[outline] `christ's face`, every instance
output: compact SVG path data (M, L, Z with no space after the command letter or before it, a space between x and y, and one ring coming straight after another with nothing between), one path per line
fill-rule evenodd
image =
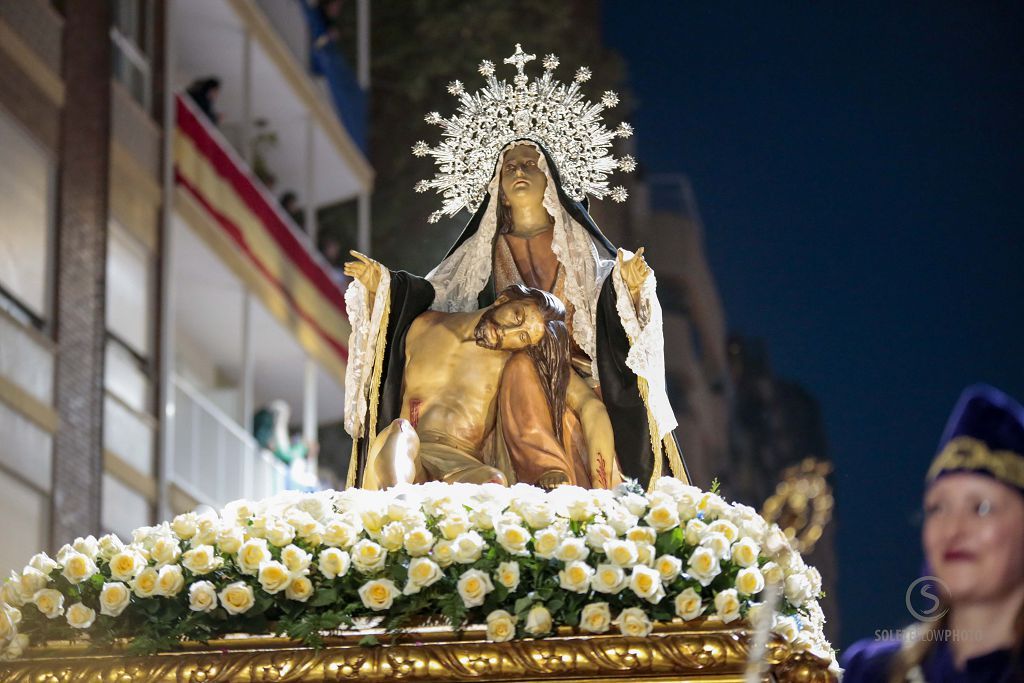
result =
M503 158L501 170L501 186L506 204L510 206L542 206L547 181L546 174L539 166L540 154L532 145L520 144L506 151Z
M495 304L485 311L474 331L475 341L479 346L494 350L514 351L537 345L545 334L545 321L536 302L531 299L510 300L500 297Z

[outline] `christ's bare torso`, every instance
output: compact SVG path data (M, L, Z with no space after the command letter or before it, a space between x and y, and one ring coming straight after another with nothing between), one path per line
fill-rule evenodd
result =
M442 443L474 456L478 454L496 419L498 389L509 352L486 349L475 344L473 331L481 316L480 312L454 314L429 311L420 315L410 327L406 343L406 355L401 416L413 424L422 444Z

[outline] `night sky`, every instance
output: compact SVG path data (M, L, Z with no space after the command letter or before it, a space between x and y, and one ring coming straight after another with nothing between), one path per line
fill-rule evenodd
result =
M1024 400L1024 115L1023 5L984 3L681 3L604 1L606 41L624 56L637 105L634 116L639 158L649 172L685 172L691 178L707 229L707 247L732 330L766 338L776 372L804 384L821 402L837 474L839 578L843 633L836 647L910 621L903 598L921 563L917 517L924 476L949 411L963 386L985 380Z

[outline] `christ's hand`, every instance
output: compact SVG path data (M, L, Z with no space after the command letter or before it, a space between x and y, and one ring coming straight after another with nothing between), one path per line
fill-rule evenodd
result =
M371 301L375 294L380 282L384 267L380 263L357 251L351 249L350 254L357 260L344 263L344 274L360 282L366 288Z

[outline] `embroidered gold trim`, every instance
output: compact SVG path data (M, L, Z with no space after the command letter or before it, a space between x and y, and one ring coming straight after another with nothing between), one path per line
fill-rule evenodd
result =
M353 439L353 447L346 482L346 488L350 488L356 485L357 481L362 485L362 478L358 470L358 449L359 439L376 437L380 387L383 370L383 358L386 345L390 314L390 291L383 303L384 307L377 336L370 390L368 428L359 438Z
M949 470L962 470L985 471L1004 483L1024 490L1024 455L1008 450L993 451L983 442L970 436L960 436L951 440L941 451L929 469L927 477L928 482L934 479L942 472Z

